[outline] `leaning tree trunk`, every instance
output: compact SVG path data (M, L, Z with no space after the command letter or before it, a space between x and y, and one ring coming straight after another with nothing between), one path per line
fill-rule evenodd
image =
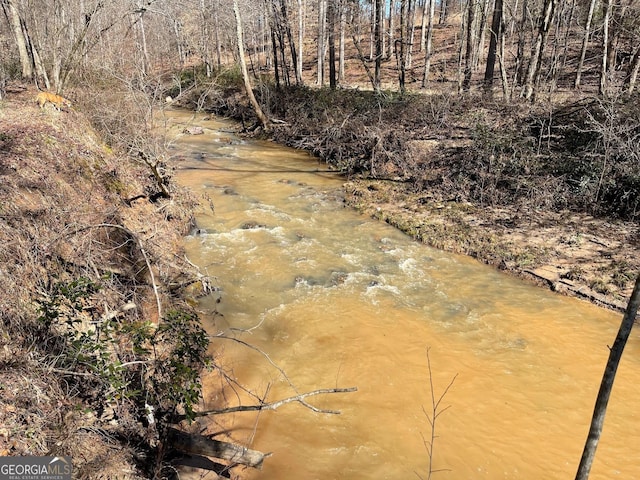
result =
M2 0L1 4L5 14L10 24L18 50L22 71L22 79L31 80L34 74L33 67L33 60L28 49L22 26L22 21L16 6L11 0Z
M575 480L588 480L589 474L602 430L608 403L612 389L617 369L627 341L635 321L640 303L640 274L637 279L617 335L613 345L610 349L610 354L605 369L596 401L590 428Z
M245 59L243 32L240 14L238 4L238 0L233 0L233 7L236 24L236 33L238 45L238 50L240 65L246 91L252 106L257 116L265 131L269 131L271 126L269 121L257 101L253 93L252 87L250 82Z

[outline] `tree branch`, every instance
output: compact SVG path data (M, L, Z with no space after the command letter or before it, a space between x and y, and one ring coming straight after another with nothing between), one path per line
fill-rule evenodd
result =
M274 410L288 403L297 402L318 413L335 414L340 414L340 411L334 410L321 409L310 404L304 401L305 398L322 394L339 393L349 393L357 391L357 387L351 387L347 388L333 388L321 389L297 395L273 402L266 403L262 403L258 405L242 405L221 409L213 409L194 413L194 417L202 417L210 415L216 415L240 412L270 410ZM184 420L185 416L179 416L176 421Z

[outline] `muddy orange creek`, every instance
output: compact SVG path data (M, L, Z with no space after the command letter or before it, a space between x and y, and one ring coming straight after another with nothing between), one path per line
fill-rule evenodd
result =
M197 218L199 230L185 239L188 257L213 279L219 290L200 301L206 327L213 337L212 351L246 389L271 401L318 389L356 386L357 392L316 396L305 399L320 409L340 410L340 414L317 413L295 402L273 411L233 413L231 418L208 419L209 434L220 428L215 421L233 425L230 437L254 449L271 453L261 470L241 470L242 479L427 479L430 467L433 479L567 479L575 476L607 356L622 315L536 288L469 259L437 251L415 242L390 226L344 208L340 188L345 180L305 153L260 141L246 141L234 134L235 124L175 110L167 118L180 182L200 197L202 205ZM633 332L620 366L592 472L591 479L640 479L640 337ZM205 377L206 408L214 408L222 401L219 376ZM225 389L227 404L257 403L238 387ZM431 467L429 458L433 412L432 390L437 401L452 381L437 410ZM187 125L203 127L203 135L180 135Z

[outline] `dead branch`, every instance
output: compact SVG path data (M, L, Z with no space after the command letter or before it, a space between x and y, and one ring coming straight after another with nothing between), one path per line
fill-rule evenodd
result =
M181 452L196 455L203 455L228 461L237 464L244 465L255 468L261 468L264 459L270 455L238 445L226 442L215 440L203 435L187 433L173 428L168 428L168 444L172 447Z
M280 367L272 360L268 354L259 348L245 341L241 340L237 338L224 335L224 332L219 334L215 335L215 338L219 338L233 341L245 346L257 352L263 356L275 369L279 371L282 376L296 393L299 393L293 383L289 378L284 370Z
M357 387L350 387L348 388L335 388L321 389L297 395L273 402L266 403L262 403L258 405L240 405L233 407L195 412L195 417L201 417L211 415L216 415L240 412L269 410L274 410L288 403L297 402L317 413L336 414L340 414L340 411L334 410L321 409L306 402L305 398L322 394L339 393L349 393L357 391ZM179 416L177 420L184 420L183 416Z

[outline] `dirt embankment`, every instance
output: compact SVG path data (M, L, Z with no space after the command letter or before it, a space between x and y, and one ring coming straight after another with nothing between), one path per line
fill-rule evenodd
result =
M454 252L465 254L564 294L574 295L608 308L623 309L640 269L640 225L638 221L640 181L640 149L632 136L640 133L634 99L619 103L583 98L557 105L501 104L476 96L399 94L388 92L378 96L366 91L296 88L267 90L263 86L261 102L269 117L276 120L272 135L276 141L312 152L324 161L345 172L349 179L346 188L348 204L396 227L428 245ZM252 125L251 111L239 90L231 89L204 103L207 110L243 120L243 125Z
M161 327L168 317L192 328L189 307L180 299L197 274L181 253L181 237L188 227L192 203L187 195L168 183L172 196L151 201L158 187L145 166L113 153L97 136L82 114L70 109L59 111L49 104L41 110L34 101L35 92L17 89L0 103L0 343L0 455L71 455L74 463L74 478L150 478L161 461L152 456L159 433L144 419L146 400L158 410L182 402L175 392L194 387L194 383L172 384L172 358L177 334ZM196 373L196 362L188 366Z

